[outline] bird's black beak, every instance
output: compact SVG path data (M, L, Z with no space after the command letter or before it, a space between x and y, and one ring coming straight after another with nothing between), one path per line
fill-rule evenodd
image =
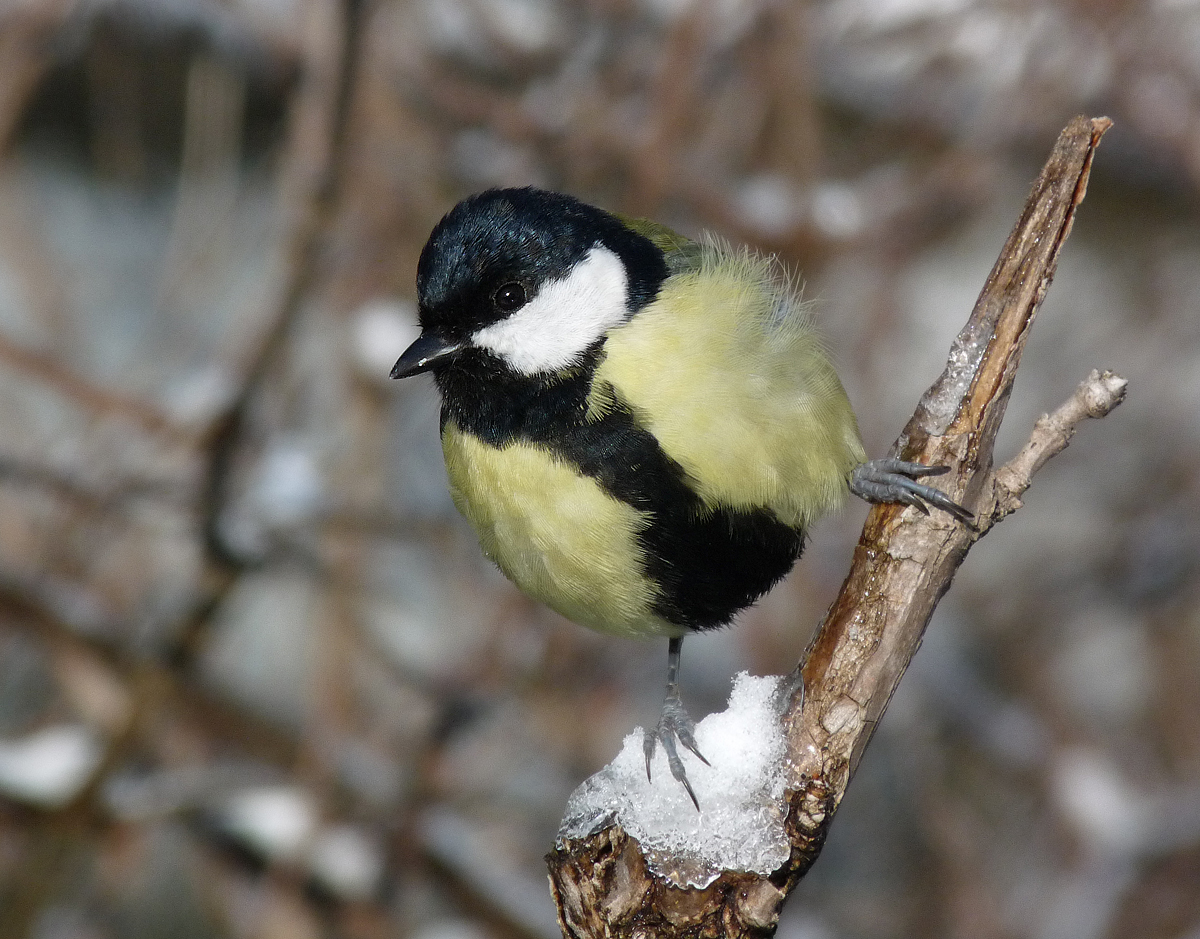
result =
M428 370L435 364L452 356L464 348L465 343L458 341L449 341L433 335L422 335L407 348L398 360L390 373L391 379L398 379L415 375Z

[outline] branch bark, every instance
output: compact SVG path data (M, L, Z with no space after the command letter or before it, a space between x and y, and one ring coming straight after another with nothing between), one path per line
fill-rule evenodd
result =
M1102 416L1122 401L1126 383L1115 374L1093 372L1065 404L1037 423L1029 443L1012 462L993 472L993 447L1030 328L1053 277L1060 252L1085 193L1094 151L1111 121L1077 117L1062 131L965 325L952 344L945 370L922 398L891 452L902 459L950 467L941 484L954 498L977 513L973 529L940 512L927 516L898 505L876 505L868 515L848 576L798 668L804 680L783 715L789 750L786 817L792 856L771 875L726 871L704 890L678 888L652 874L637 842L616 826L564 844L548 855L551 887L565 937L704 936L764 936L773 934L785 898L819 855L830 824L870 737L918 646L932 612L973 544L1016 508L1034 473L1065 446L1083 419Z

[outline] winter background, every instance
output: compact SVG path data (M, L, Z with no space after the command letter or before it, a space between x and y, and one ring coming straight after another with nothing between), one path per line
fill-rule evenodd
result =
M997 451L1004 460L1092 368L1112 368L1130 380L1128 401L1039 474L1023 509L974 549L945 599L852 784L821 858L787 906L783 939L1091 939L1200 937L1200 2L1185 0L160 0L5 0L0 6L0 939L508 939L557 935L543 866L569 795L660 707L666 648L598 637L527 601L486 562L445 494L432 383L385 378L414 332L414 261L432 224L462 195L493 185L536 184L776 253L805 279L873 456L882 455L941 366L1059 129L1078 112L1115 119L1029 346ZM687 643L683 695L696 716L723 707L734 675L789 672L842 579L867 507L854 504L816 529L798 570L732 629Z

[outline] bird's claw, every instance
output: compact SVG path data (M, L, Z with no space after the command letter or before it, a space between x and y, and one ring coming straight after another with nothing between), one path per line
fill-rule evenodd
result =
M676 740L706 765L711 765L699 750L695 740L694 731L695 726L677 694L668 696L664 702L662 714L656 729L644 733L644 749L647 778L651 779L651 763L657 744L661 740L671 774L684 788L698 811L700 807L696 796L687 777L686 771L676 745Z
M929 515L929 505L939 508L968 525L974 524L974 514L941 491L915 481L922 477L940 475L950 471L947 466L930 466L890 458L875 460L860 464L851 472L850 491L871 503L900 503L914 507L925 515Z

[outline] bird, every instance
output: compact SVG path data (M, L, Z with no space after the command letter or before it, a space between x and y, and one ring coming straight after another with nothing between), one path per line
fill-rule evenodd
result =
M894 459L868 461L851 404L794 279L771 257L709 237L693 240L653 221L619 216L563 193L528 187L491 189L462 199L435 225L418 259L416 278L419 336L397 359L392 379L431 372L441 399L441 441L452 501L477 534L484 552L523 592L582 626L620 637L668 639L667 687L659 723L643 737L647 775L660 743L672 774L700 810L676 742L706 763L680 695L679 674L683 637L728 625L786 575L800 556L811 526L853 492L866 500L940 509L969 524L971 513L921 479L947 470Z

